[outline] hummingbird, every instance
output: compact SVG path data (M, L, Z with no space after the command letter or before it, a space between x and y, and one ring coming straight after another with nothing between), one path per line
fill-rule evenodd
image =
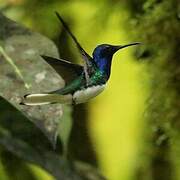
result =
M93 52L91 57L82 47L72 32L67 24L63 19L57 11L56 15L59 20L76 45L78 50L81 55L84 62L84 65L75 64L65 60L47 56L43 54L41 57L61 76L65 81L65 86L62 88L51 92L45 93L30 94L26 94L20 104L23 105L41 105L58 103L65 104L71 104L75 105L77 104L84 103L100 94L105 88L108 80L109 80L111 72L111 67L113 55L119 50L127 47L137 45L141 43L136 42L124 45L119 45L101 44L96 47Z

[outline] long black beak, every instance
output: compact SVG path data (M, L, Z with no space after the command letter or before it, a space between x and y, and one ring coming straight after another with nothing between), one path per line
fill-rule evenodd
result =
M132 43L125 45L114 46L115 51L119 51L117 50L124 48L135 45L140 45L142 43L138 42L134 42L136 43Z

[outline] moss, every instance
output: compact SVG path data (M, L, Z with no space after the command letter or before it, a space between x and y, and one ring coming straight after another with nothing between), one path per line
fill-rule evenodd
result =
M135 16L132 12L129 21L129 25L131 28L131 33L134 38L139 39L144 43L143 47L139 51L139 55L143 61L143 59L148 59L147 64L147 71L150 80L149 83L150 96L147 104L146 117L143 119L147 121L147 127L151 127L146 135L147 135L148 146L151 150L150 155L147 148L144 153L149 157L149 167L147 167L146 172L140 172L143 174L150 172L152 179L169 179L180 178L178 171L180 170L179 161L179 145L177 141L177 137L180 137L179 128L179 111L180 87L178 81L180 77L180 61L179 57L180 47L180 35L179 31L180 27L180 22L178 18L179 5L177 0L162 1L154 0L147 0L143 2L138 10L135 9L136 6L132 6L132 4L137 2L131 0L128 7L130 11L135 13ZM144 179L143 175L140 179Z

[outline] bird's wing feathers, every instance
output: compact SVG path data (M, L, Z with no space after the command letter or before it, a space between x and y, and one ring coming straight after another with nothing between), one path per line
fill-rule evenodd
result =
M88 73L89 74L91 73L86 70L90 70L91 72L91 68L93 64L96 64L93 61L93 60L89 54L84 50L74 35L71 31L67 24L65 22L59 14L57 11L56 14L58 18L62 24L63 26L69 34L75 43L78 49L81 54L83 59L85 62L84 70L85 74L85 77L88 85L89 79Z
M82 55L85 61L88 61L92 59L89 54L85 51L77 40L73 33L72 33L70 29L63 19L62 18L58 12L56 12L56 14L58 18L62 24L63 26L69 34L75 43L77 47Z
M58 59L51 57L42 55L41 57L50 65L51 65L56 72L64 79L66 83L69 83L70 82L76 78L80 75L81 75L84 69L83 70L83 66L76 64L74 64L70 62L60 59Z

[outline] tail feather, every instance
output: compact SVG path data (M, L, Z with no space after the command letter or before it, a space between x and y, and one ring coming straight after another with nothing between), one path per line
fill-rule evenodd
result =
M72 95L70 94L66 95L54 94L27 94L26 96L25 94L23 101L19 104L24 105L28 105L32 106L39 105L52 104L56 103L67 104L72 104Z

